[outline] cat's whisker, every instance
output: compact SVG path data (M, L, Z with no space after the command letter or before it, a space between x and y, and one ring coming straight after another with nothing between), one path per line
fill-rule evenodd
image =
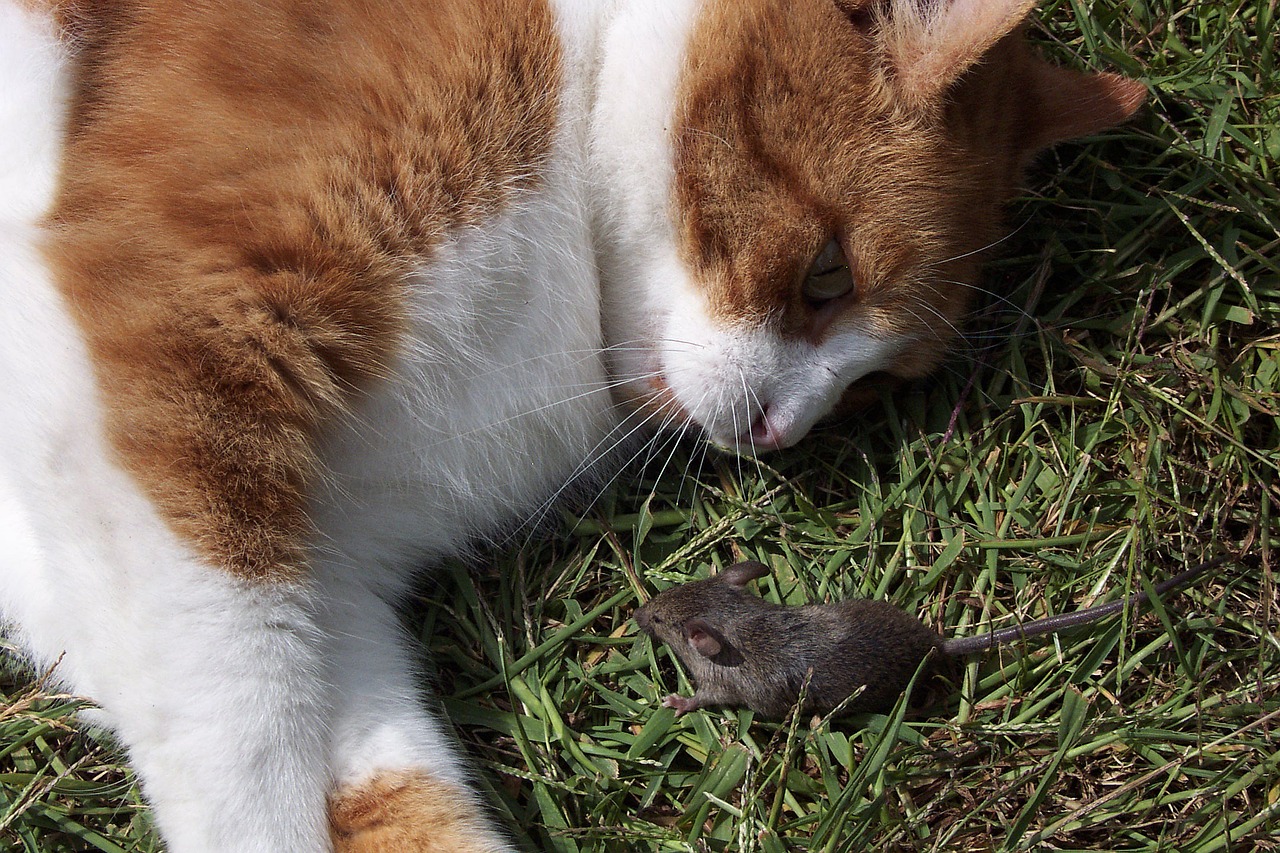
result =
M760 411L762 418L765 414L765 407L755 392L749 385L744 374L740 370L740 376L746 402L749 407L749 416L756 410ZM768 479L763 464L760 460L757 446L756 446L752 424L749 423L746 432L751 448L751 458L755 465L757 475L762 483Z
M643 455L647 457L645 462L641 464L642 471L653 457L655 446L665 439L660 438L645 442L627 459L614 466L614 473L604 482L600 484L590 502L580 511L580 515L585 516L627 470ZM661 417L662 421L653 431L656 436L671 436L668 430L678 417L676 412L649 411L632 431L622 438L623 443L636 432L650 427L651 423ZM563 488L545 502L535 524L525 524L534 529L563 497ZM673 451L686 434L690 427L688 423L683 423L677 429L674 436L669 439L673 444ZM584 471L593 466L584 464L579 470Z
M740 367L737 372L739 383L742 389L742 401L745 411L743 422L747 427L739 433L739 440L742 434L746 436L751 457L756 458L757 452L753 428L755 407L760 403L749 387L745 373ZM763 406L759 407L763 415ZM735 411L735 426L737 421Z
M944 334L934 327L934 324L917 311L914 306L926 307L939 316L938 312L926 303L921 302L903 303L902 309L916 319L926 332L931 335L940 344L949 344L953 338ZM959 333L950 322L945 323L955 335Z
M660 342L668 344L677 344L687 347L692 350L701 350L706 349L706 344L698 342L688 341L682 339L672 338L662 338Z
M696 498L701 468L696 476L691 473L691 460L687 460L682 471L676 493L679 498L684 498L686 486L688 486L689 501L693 502ZM693 426L687 422L678 427L680 443L684 444ZM698 456L703 459L710 443L704 440L699 444Z
M564 356L582 356L568 364L577 365L611 352L644 352L653 350L653 342L645 339L634 339L597 347L557 350L552 352L542 353L466 374L469 379L482 379L519 367L540 362L561 361ZM409 352L415 354L414 358L401 360L413 364L416 373L421 373L424 367L451 358L452 354L441 352L420 341L412 339L407 342ZM525 328L524 324L520 324L519 328Z
M903 303L908 310L910 305L916 305L924 308L938 318L954 337L962 337L962 332L953 320L947 317L922 294L913 293L910 300ZM916 289L927 289L936 295L940 295L935 278L922 277L916 284ZM917 314L912 314L933 331L932 324L926 322ZM946 336L938 334L938 340L945 342L949 339Z
M713 449L710 443L706 441L702 441L699 445L699 456L697 473L694 482L695 488L703 482L705 469Z
M529 409L466 431L453 432L435 442L404 453L419 456L423 450L431 450L455 442L484 435L489 431L579 400L604 391L612 391L632 383L663 378L663 373L655 371L623 379L612 379L602 384L588 383L555 386L560 389L573 388L583 388L581 393L557 399L543 406ZM359 432L380 435L377 425L361 416ZM690 369L686 367L678 367L677 372Z
M593 447L576 469L570 480L575 480L643 430L651 427L654 421L661 419L661 424L653 431L657 434L663 434L681 415L679 411L661 404L659 392L654 392L639 401L639 408L630 412ZM631 465L647 448L652 454L652 442L645 442L625 465ZM621 432L621 438L613 438ZM688 428L686 423L680 429Z
M665 459L655 478L655 483L661 481L664 477L675 455L679 448L684 437L687 424L678 429L673 432L670 439L670 450L666 455Z
M673 446L673 453L683 444L691 432L701 428L694 422L686 419L677 428ZM702 466L712 446L709 439L705 437L699 442L699 479L701 475ZM681 475L681 480L677 494L684 494L684 484L689 481L689 468L687 464ZM701 408L710 394L710 389L704 389L702 394L692 407L695 411ZM698 482L694 481L690 490L691 499L696 493ZM664 470L668 466L664 464Z
M568 367L575 367L609 353L630 352L655 352L655 345L674 344L691 349L703 349L706 345L678 339L665 338L652 342L636 339L598 348L570 350L544 354L506 363L483 371L474 372L467 375L468 380L478 380L505 373L515 368L544 361L560 361L560 355L579 355L578 359L568 362ZM634 381L640 381L661 377L661 372L654 371L649 373L623 378L610 378L606 387L612 389ZM412 383L417 387L427 387L426 359L415 359L414 372L423 377L423 381ZM553 387L588 387L584 385L571 386L558 385ZM560 365L562 371L566 365Z
M650 427L651 423L661 417L665 418L662 430L674 415L657 411L636 410L624 417L586 456L560 486L549 496L509 535L497 544L509 544L513 536L521 530L527 530L531 536L540 528L546 518L564 499L567 492L579 479L620 449L638 434ZM580 514L585 515L603 497L625 470L645 451L650 442L644 442L630 458L612 466L614 472L604 481L592 489L593 497Z
M456 441L484 434L492 430L553 409L571 404L579 400L624 386L633 381L661 377L658 372L625 380L617 380L597 385L563 386L561 387L582 387L587 388L582 393L557 399L547 404L522 411L505 418L491 422L467 431L454 433L422 448L428 450Z
M1005 233L1004 235L976 249L949 257L937 262L939 265L969 258L981 254L990 250L1011 239L1026 227L1027 223L1024 221Z
M741 432L734 439L734 460L739 490L741 494L741 484L745 481L743 467L743 454L740 446ZM736 395L730 396L727 385L721 389L721 401L725 397L729 397L728 405L732 422L736 431L740 421L738 417L738 403L740 399ZM746 433L751 449L754 454L754 439L748 426ZM741 402L744 407L750 406L748 400L742 398ZM739 377L745 386L745 379L742 379L742 370L738 368ZM750 418L749 410L745 417Z

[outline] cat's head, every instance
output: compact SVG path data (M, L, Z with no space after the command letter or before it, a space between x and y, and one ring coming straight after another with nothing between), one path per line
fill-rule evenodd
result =
M983 250L1000 236L1000 212L1032 156L1052 143L1114 125L1129 117L1145 99L1145 86L1119 76L1063 71L1033 56L1019 27L1033 5L1029 0L638 0L624 2L605 45L593 131L606 339L624 398L663 421L698 424L713 442L740 450L773 449L794 443L870 376L915 378L937 366L968 306Z

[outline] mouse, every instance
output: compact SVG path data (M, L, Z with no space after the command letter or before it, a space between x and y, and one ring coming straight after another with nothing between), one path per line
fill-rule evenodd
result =
M949 662L1019 640L1086 625L1149 601L1145 592L1134 593L1122 599L970 637L946 639L907 612L882 600L852 599L831 603L790 606L768 602L746 591L747 584L771 573L761 562L747 561L734 564L711 578L674 587L656 595L636 611L633 618L643 632L672 649L697 685L693 696L669 695L662 702L681 716L696 709L713 706L745 706L765 718L782 719L795 707L806 713L884 712L892 708L927 659L922 679L943 673ZM1201 563L1154 586L1157 598L1187 585L1229 558L1222 557Z

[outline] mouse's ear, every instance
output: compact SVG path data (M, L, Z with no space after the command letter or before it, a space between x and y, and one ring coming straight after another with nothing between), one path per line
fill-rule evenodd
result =
M769 568L762 563L754 561L745 561L729 566L717 576L730 585L740 588L745 587L750 581L765 577L770 574Z
M683 627L685 636L691 647L703 657L708 658L715 658L728 644L726 639L717 629L704 619L700 618L694 618L686 621Z

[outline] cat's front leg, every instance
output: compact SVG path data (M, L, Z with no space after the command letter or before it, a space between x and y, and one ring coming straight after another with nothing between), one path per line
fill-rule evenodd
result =
M169 853L328 853L331 848L326 811L331 784L326 751L329 698L308 591L300 587L251 587L192 559L141 505L117 493L112 501L77 507L74 499L65 501L73 517L55 520L55 529L69 532L78 519L85 534L60 542L40 535L48 514L17 530L19 556L27 555L18 574L0 571L0 612L22 627L15 637L70 690L90 697L102 708L91 716L113 731L129 753ZM99 491L101 481L84 491Z
M319 639L304 595L297 589L236 589L218 577L216 593L170 604L177 618L138 612L137 619L150 621L154 630L127 631L118 653L131 665L111 673L93 693L100 696L136 767L170 853L277 853L281 851L329 853L325 815L326 795L332 785L324 753L330 695L320 676Z
M317 567L317 575L326 602L320 618L333 643L328 657L334 689L331 758L336 787L330 802L330 819L336 853L509 853L514 849L494 827L470 784L445 720L429 710L417 685L422 680L392 607L365 583L361 573L353 569Z

